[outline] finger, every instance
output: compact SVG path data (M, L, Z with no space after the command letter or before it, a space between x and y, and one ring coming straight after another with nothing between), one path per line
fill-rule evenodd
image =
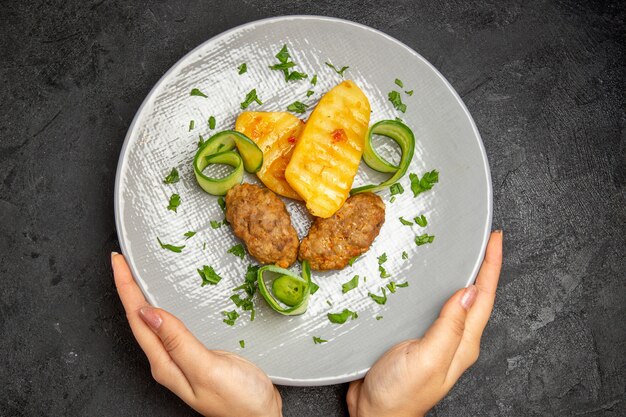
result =
M116 287L124 308L133 334L141 348L150 362L153 378L187 402L192 398L193 392L183 373L169 356L160 340L142 319L139 314L140 309L149 305L140 289L137 285L123 256L112 252L111 260Z
M198 365L198 358L203 358L204 361L215 359L215 353L207 349L185 326L181 321L167 311L149 306L141 308L140 313L144 321L149 324L152 330L158 337L164 349L172 360L180 369L192 385L200 383L207 378Z
M350 417L358 417L358 413L357 408L360 391L363 383L363 379L359 379L350 383L346 398L349 413Z
M452 361L463 336L468 310L476 299L477 289L472 285L456 292L446 303L442 309L438 318L428 330L422 339L420 349L419 359L421 364L432 370L443 371L442 376L445 376Z

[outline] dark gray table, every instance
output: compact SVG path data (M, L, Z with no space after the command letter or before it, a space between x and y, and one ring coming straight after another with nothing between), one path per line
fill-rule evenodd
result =
M147 362L133 339L115 292L109 265L109 252L118 247L113 215L113 186L117 158L127 129L142 100L163 73L190 49L220 32L249 21L281 14L315 14L341 17L369 25L398 38L426 57L444 74L465 100L480 129L491 163L495 196L494 227L505 229L505 265L495 310L483 341L481 358L432 414L438 416L626 416L626 52L625 7L621 1L596 2L498 1L389 1L297 2L284 0L233 2L198 1L172 2L82 0L34 2L2 1L0 16L0 416L189 416L195 413L151 379ZM346 385L315 388L282 388L285 416L347 416L344 404Z

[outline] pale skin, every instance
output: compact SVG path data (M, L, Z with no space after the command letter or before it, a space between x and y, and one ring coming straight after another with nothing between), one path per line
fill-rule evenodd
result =
M457 291L444 305L438 318L421 339L407 340L393 347L378 360L363 379L350 383L347 398L350 417L422 417L447 394L460 377L478 358L481 337L492 310L502 262L502 231L491 233L484 260L474 285ZM181 321L166 311L151 307L136 283L122 255L113 253L111 258L116 286L134 336L149 360L153 377L201 414L208 417L240 416L245 417L282 416L282 403L280 395L267 376L251 362L231 353L208 349L189 332Z

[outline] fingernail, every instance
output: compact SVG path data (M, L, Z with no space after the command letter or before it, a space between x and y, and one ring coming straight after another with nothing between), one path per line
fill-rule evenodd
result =
M159 329L161 325L163 320L153 307L149 306L146 306L139 309L140 315L145 322L155 331Z
M477 289L475 285L470 285L470 286L466 288L461 298L460 302L462 306L465 310L469 310L475 301L477 294Z
M118 253L114 251L112 251L111 254L111 263L113 260L114 256L118 255Z
M498 230L494 230L494 233L502 234L504 232L500 229L496 229Z

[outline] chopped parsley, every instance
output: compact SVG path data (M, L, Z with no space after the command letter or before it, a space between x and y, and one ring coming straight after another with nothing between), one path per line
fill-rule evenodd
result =
M399 86L401 88L403 88L404 87L403 82L399 79L396 78L394 82L395 82L395 84Z
M404 288L409 286L409 283L408 282L404 282L404 283L394 285L398 288Z
M282 71L286 82L291 81L300 80L308 77L308 75L304 73L296 71L288 71L292 68L297 65L291 59L291 57L286 45L285 43L281 49L275 56L279 61L279 63L274 65L269 66L270 69L275 70Z
M319 337L313 336L314 345L315 344L320 344L325 343L328 341L323 339L322 339Z
M433 170L424 174L421 179L414 173L410 173L409 176L411 183L411 189L415 197L420 194L431 189L438 182L439 178L439 173L437 170Z
M378 315L374 318L376 318L376 320L380 320L384 318L382 317L384 316Z
M334 305L328 300L326 300L326 303L330 306L332 307Z
M286 44L284 44L280 51L275 56L281 63L285 63L290 59L290 55L287 48Z
M385 288L381 287L382 292L382 296L377 295L370 292L368 295L371 298L377 303L381 305L383 305L386 303L387 299L386 291Z
M435 238L435 236L430 236L427 234L422 234L424 235L416 236L415 238L415 242L417 246L420 246L425 244L429 244L433 242Z
M189 131L193 130L195 126L195 122L194 120L190 120L189 125Z
M216 120L214 116L212 115L211 115L208 120L209 128L211 129L215 129L216 124Z
M388 258L386 253L384 253L376 259L378 259L378 264L381 265L386 262Z
M326 65L331 68L338 74L342 77L344 77L344 72L350 67L348 66L344 66L340 69L338 69L332 64L328 62L325 62Z
M227 311L223 311L222 313L226 318L222 321L228 325L233 327L236 321L239 317L239 315L236 310L233 310L229 312Z
M412 96L414 92L414 90L408 90L410 91L405 91L405 94L409 95L407 96Z
M309 89L306 93L306 96L307 98L314 94L314 91L310 90Z
M422 227L425 227L428 223L426 217L423 215L422 215L414 218L415 223Z
M221 195L219 198L218 196L217 202L223 212L224 211L226 210L226 204L225 200Z
M203 242L203 250L207 249L206 248L206 242Z
M161 248L177 253L180 253L185 247L185 245L181 246L176 246L169 244L164 244L157 236L157 240Z
M292 71L287 77L287 81L292 81L304 79L308 77L308 75L304 73L295 71Z
M399 217L400 222L404 225L408 226L412 226L414 224L410 221L406 220L402 217Z
M348 309L344 309L341 313L328 313L327 316L330 322L333 323L337 324L341 324L345 323L348 319L352 319L353 320L357 318L358 318L358 314L355 312Z
M232 254L242 259L244 258L246 253L244 248L242 244L239 243L230 248L227 252Z
M381 279L382 278L386 278L390 277L390 275L382 265L379 265L379 270Z
M311 281L310 286L310 294L312 295L319 290L319 286L315 283Z
M297 113L304 113L306 110L308 106L303 103L299 101L295 101L294 103L290 104L287 108L287 110Z
M247 108L251 103L255 102L260 105L263 105L262 101L258 98L257 94L256 89L252 89L246 96L244 100L240 105L241 109L243 110Z
M176 168L172 168L171 172L165 177L164 182L166 184L171 184L175 183L179 181L179 173L177 169Z
M389 100L397 110L402 112L403 113L407 112L406 111L406 106L403 102L402 104L401 96L399 92L394 90L395 91L391 91L388 95Z
M172 194L169 200L169 204L167 208L167 209L172 211L177 212L177 208L179 207L181 201L180 198L179 194L173 193L175 194Z
M317 83L317 74L315 74L312 78L310 82L314 87Z
M209 97L198 89L196 88L195 88L191 90L190 95L191 96L200 96L205 98Z
M396 196L392 196L390 200L390 203L394 203L396 200Z
M349 259L348 263L351 267L356 261L359 257L360 256L356 256Z
M257 287L257 274L260 267L256 265L249 264L244 278L245 283L240 286L233 289L235 291L244 290L250 299L256 293Z
M408 253L405 251L403 251L402 254L402 258L403 260L407 260L408 258Z
M223 223L221 221L211 220L210 223L211 228L213 229L217 229L221 227Z
M395 293L396 291L396 285L394 281L392 281L386 285L387 289L391 292L389 293Z
M399 183L395 183L390 186L390 192L392 196L394 195L401 194L405 191L404 190L403 186Z
M359 275L355 275L352 279L342 285L342 293L346 293L354 289L358 286L359 282Z
M197 233L193 231L189 231L185 233L184 232L185 239L186 237L185 241L186 240L192 237Z
M238 74L241 75L247 72L247 65L246 63L242 63L239 67L238 65Z
M241 348L245 348L245 342L244 340L240 340L239 343L239 344ZM243 65L245 65L244 63Z
M202 280L201 286L210 285L216 285L221 281L222 277L218 275L212 267L207 265L203 265L201 269L197 269L197 271L200 276Z
M202 135L200 133L199 135L198 148L202 147L203 143L204 145L204 140Z

